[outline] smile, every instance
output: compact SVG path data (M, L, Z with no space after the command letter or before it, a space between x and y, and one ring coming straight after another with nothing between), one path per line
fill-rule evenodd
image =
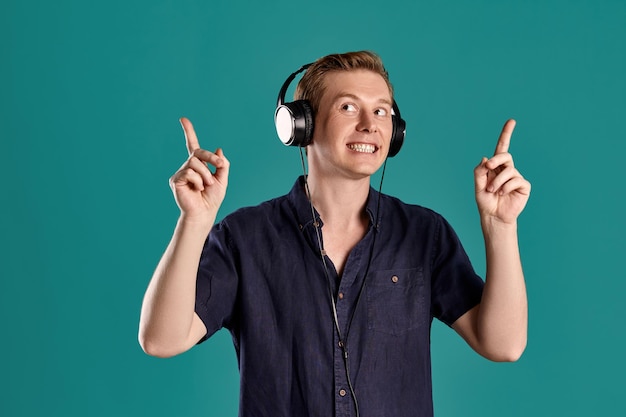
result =
M375 145L369 144L357 143L359 144L347 144L348 148L354 151L364 153L374 153L377 149Z

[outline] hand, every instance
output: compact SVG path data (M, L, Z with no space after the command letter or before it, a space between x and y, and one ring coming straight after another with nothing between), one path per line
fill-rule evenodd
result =
M508 151L511 137L515 126L515 121L511 119L506 122L501 133L493 156L489 159L484 157L474 171L475 192L478 208L482 221L490 221L494 220L506 224L514 224L527 203L531 188L530 183L515 169L512 156Z
M185 134L186 144L189 156L187 160L181 167L170 179L170 183L174 196L183 216L202 219L209 213L215 215L223 201L226 192L230 162L225 157L223 151L218 148L215 153L201 149L192 124L188 119L183 117L180 121ZM211 173L207 163L215 167L215 173Z

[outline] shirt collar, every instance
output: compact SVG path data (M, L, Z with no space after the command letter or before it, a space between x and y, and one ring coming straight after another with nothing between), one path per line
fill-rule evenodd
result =
M305 181L304 176L299 176L288 195L288 199L295 210L298 221L301 229L304 229L313 224L313 216L311 212L311 206L305 190ZM378 208L379 192L370 187L368 198L366 205L366 210L370 218L370 225L374 224ZM321 220L317 211L314 207L313 209L315 220L318 221L322 227L323 223ZM379 223L381 217L379 212Z

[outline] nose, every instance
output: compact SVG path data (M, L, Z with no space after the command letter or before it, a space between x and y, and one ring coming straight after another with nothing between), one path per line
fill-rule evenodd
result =
M377 127L376 120L373 114L366 112L361 112L358 123L356 127L357 131L363 132L372 133L377 131Z

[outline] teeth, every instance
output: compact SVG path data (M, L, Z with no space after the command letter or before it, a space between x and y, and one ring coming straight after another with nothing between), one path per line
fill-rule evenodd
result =
M377 148L373 145L369 144L352 144L348 145L349 148L350 149L357 152L368 153L374 153L376 149Z

